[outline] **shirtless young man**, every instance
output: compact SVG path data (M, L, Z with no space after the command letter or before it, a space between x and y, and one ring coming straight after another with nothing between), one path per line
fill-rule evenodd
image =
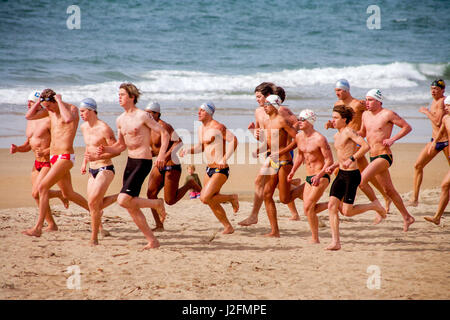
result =
M163 199L150 199L140 198L139 196L142 185L152 166L152 153L150 147L151 131L156 131L161 133L161 143L160 152L156 160L156 167L160 169L164 167L164 156L167 150L170 138L168 132L162 127L146 112L137 108L136 104L141 93L133 83L121 83L119 90L119 103L125 111L117 118L116 123L118 131L118 139L116 143L111 146L100 145L97 149L97 154L100 155L104 153L116 154L121 152L128 148L128 158L123 177L123 186L117 199L118 204L127 210L135 223L144 235L148 243L143 249L147 249L156 248L160 246L159 242L152 232L142 211L141 208L151 208L156 209L163 222L166 215Z
M364 156L369 150L369 145L354 129L349 126L353 117L354 113L353 109L349 108L343 105L336 105L333 109L332 117L333 125L338 131L334 136L334 144L336 151L338 160L331 166L326 169L326 172L330 174L337 168L340 168L337 176L333 182L330 191L330 198L328 204L329 218L332 237L332 243L325 249L330 250L339 250L341 246L339 234L339 207L342 207L342 212L344 216L352 216L363 213L369 210L376 210L381 216L385 217L385 211L378 201L372 202L368 204L363 204L353 205L358 187L361 180L361 174L357 164L358 159ZM361 146L358 149L357 145Z
M255 88L255 94L256 100L259 106L255 111L255 123L252 122L249 126L248 129L252 131L256 139L265 145L266 141L266 137L264 133L264 130L269 117L264 110L264 105L268 96L274 94L277 92L285 96L283 88L275 86L273 83L267 82L263 82ZM249 226L258 222L258 214L264 200L264 187L267 180L267 175L264 173L267 166L263 165L255 180L255 189L252 212L251 212L249 217L237 223L242 226ZM281 106L278 111L292 127L296 123L296 118L288 108ZM299 220L298 212L293 201L287 204L292 214L291 220ZM269 148L267 152L271 152ZM293 121L291 116L295 119Z
M392 164L393 160L392 152L390 148L395 142L403 137L412 130L411 126L402 118L396 113L388 109L382 107L383 96L380 90L376 89L372 89L366 95L366 107L368 111L363 114L362 121L362 126L359 135L366 138L370 148L370 163L362 173L362 177L360 187L366 194L372 193L372 197L376 197L368 187L368 183L372 177L376 178L402 215L404 222L403 230L406 232L410 226L415 220L408 212L401 197L395 188L390 177L389 168ZM395 136L391 137L394 124L401 129ZM375 224L384 219L378 212Z
M81 119L85 122L80 126L86 146L85 154L81 170L81 174L86 174L86 167L89 162L89 178L87 186L87 190L88 204L91 216L91 234L90 245L98 245L98 233L101 225L102 209L103 209L116 201L118 194L104 197L106 192L114 177L115 171L111 158L120 154L104 154L100 157L96 156L97 147L101 145L113 145L116 141L114 133L108 124L98 118L97 111L97 105L94 99L86 98L81 101L80 108L80 113Z
M418 110L427 116L431 122L432 130L432 136L431 141L426 144L417 158L414 169L414 190L411 201L407 205L416 207L418 204L420 188L423 178L423 168L442 150L450 165L449 150L449 138L445 130L438 140L437 134L441 125L443 116L445 115L444 102L445 82L440 79L432 82L431 87L431 93L433 100L429 109L422 107ZM430 152L428 152L430 145L434 143L435 148Z
M439 202L437 210L433 217L426 216L424 219L437 225L440 225L440 220L445 209L449 201L450 183L450 170L448 170L441 184L441 193ZM447 134L447 136L450 136L450 95L444 99L445 109L446 115L443 117L441 127L439 131L434 140L430 146L428 151L431 155L434 151L437 143L443 135Z
M45 217L51 214L49 205L50 189L54 184L58 184L64 198L69 200L88 210L89 208L86 199L74 191L72 185L70 171L75 162L75 156L73 147L73 143L79 122L78 108L71 104L62 101L61 95L57 94L52 89L45 89L40 96L40 102L35 103L29 110L26 115L27 120L34 120L49 117L51 126L50 160L51 164L50 170L40 182L38 187L39 195L39 217L37 223L33 228L23 231L26 235L39 237L41 235ZM57 230L56 223L51 230ZM44 108L40 109L41 105Z
M10 148L10 153L34 151L35 157L35 161L31 172L32 194L39 208L39 195L38 186L43 177L47 174L50 169L50 158L49 154L51 137L50 132L50 117L46 117L41 119L27 121L26 134L27 139L25 143L20 146L12 144ZM70 202L62 196L62 192L59 190L49 190L49 198L53 198L58 197L63 203L67 209ZM30 109L35 103L39 101L40 92L34 91L28 96L28 109ZM47 214L46 219L48 226L48 230L52 230L57 228L52 216Z
M165 129L170 134L170 141L166 152L164 156L165 165L162 169L154 167L150 173L147 195L148 199L156 199L160 191L164 186L164 199L167 205L173 205L183 198L183 197L191 188L200 193L201 188L194 180L190 180L182 187L178 188L182 170L180 162L177 156L177 152L183 145L181 140L171 125L164 121L160 118L161 114L160 105L156 102L152 102L146 107L145 111L149 113L155 121ZM161 146L161 134L153 130L151 132L150 145L153 155L158 157ZM155 209L151 209L156 225L153 231L163 231L164 227Z
M366 111L365 100L359 100L353 97L350 93L350 86L349 82L345 79L341 79L336 82L335 87L335 93L338 99L334 105L344 105L351 108L354 112L353 118L347 126L357 132L361 129L362 117L363 113ZM371 184L381 193L385 200L385 208L387 212L389 212L391 200L384 191L380 184L379 184L375 178L370 180ZM357 164L360 171L362 172L369 164L365 156L363 156L357 160ZM330 119L325 125L325 129L333 128L333 123ZM370 198L370 201L375 201L377 198Z
M266 99L264 109L269 118L265 124L267 141L267 149L272 152L265 162L269 162L263 167L267 167L267 181L264 186L264 202L271 228L271 232L265 235L271 237L280 237L280 234L277 219L277 213L275 203L273 199L273 194L278 185L280 201L286 204L292 201L291 196L291 185L287 178L293 164L291 155L289 151L295 148L295 144L296 130L288 124L284 117L279 114L278 109L282 102L278 95L269 95ZM292 137L293 142L289 144L288 136Z
M238 194L225 195L220 193L221 188L227 180L229 175L229 168L227 161L237 148L238 141L234 135L224 125L213 119L213 115L215 111L215 106L211 101L203 104L199 107L198 116L198 120L203 123L198 130L198 144L188 149L183 148L180 153L181 158L186 154L192 154L204 152L207 160L207 166L203 182L204 186L201 191L200 200L211 208L217 219L221 222L224 227L223 234L230 234L235 231L228 219L225 211L220 203L230 202L235 214L239 209Z
M303 193L303 198L304 212L308 219L312 235L310 243L319 243L319 237L318 232L319 222L317 213L327 209L328 203L317 203L330 182L330 176L326 173L326 169L333 164L333 158L331 150L327 140L324 136L314 129L314 123L317 117L313 110L305 109L299 114L299 127L301 131L296 136L296 140L298 153L291 171L288 176L288 180L292 179L295 173L302 163L305 162L307 175L306 182Z

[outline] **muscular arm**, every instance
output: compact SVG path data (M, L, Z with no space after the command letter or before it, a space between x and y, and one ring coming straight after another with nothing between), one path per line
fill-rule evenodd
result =
M116 142L114 144L106 146L102 146L98 147L100 148L102 152L97 152L97 155L100 156L105 153L108 154L116 154L118 155L126 149L126 145L122 134L119 119L116 122L116 123L118 130L118 138Z
M10 151L11 154L13 154L17 152L28 152L32 149L31 148L28 138L21 146L16 146L15 144L11 144Z
M226 144L226 151L223 160L223 164L226 164L227 161L235 151L237 147L238 143L238 141L235 135L229 130L224 127L225 133L225 141L229 143Z
M56 94L58 95L55 95L55 99L58 105L62 119L63 119L64 123L69 123L75 120L76 117L78 117L78 111L76 108L68 107L66 105L62 100L60 95Z
M289 136L293 138L291 142L284 148L280 150L278 155L281 156L286 153L290 152L292 150L297 146L296 139L295 140L297 133L293 127L286 121L284 124L283 129L287 132Z
M160 150L158 156L156 160L156 166L161 169L164 166L165 162L165 154L166 154L169 143L170 136L167 130L153 119L150 114L146 113L143 114L144 118L144 122L150 129L160 133L161 139L161 143Z
M428 109L424 107L421 107L418 111L424 114L425 114L436 127L440 127L441 123L442 123L442 119L445 114L444 103L442 99L438 104L438 109L436 113L434 114Z
M390 119L391 122L401 128L401 130L393 137L389 139L385 139L383 142L384 145L390 146L396 141L400 139L409 133L412 129L410 125L401 117L396 113L392 111L392 115Z
M352 140L357 144L361 146L358 151L354 154L353 153L353 157L357 160L361 158L370 150L370 146L368 144L365 140L365 139L360 136L359 136L357 132L349 128L348 135L351 140Z
M37 101L28 111L25 116L26 119L29 120L33 120L40 119L44 118L48 116L48 112L45 108L41 108L40 110L40 101Z

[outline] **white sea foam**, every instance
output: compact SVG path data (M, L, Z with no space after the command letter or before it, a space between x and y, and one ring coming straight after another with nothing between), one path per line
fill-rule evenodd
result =
M188 100L241 100L254 99L253 92L255 86L264 81L271 81L284 87L291 98L321 98L329 96L336 80L340 78L346 78L350 83L352 88L368 89L373 88L387 89L397 94L389 96L393 101L397 101L412 98L409 88L421 87L415 94L416 98L425 99L429 97L428 88L424 84L428 77L434 77L441 76L449 64L416 64L396 62L385 65L376 64L356 66L287 70L275 72L244 75L223 75L203 72L189 71L162 70L143 72L140 76L143 80L134 82L144 94L143 99L172 100L179 101ZM121 81L113 81L94 84L72 86L63 84L52 89L62 93L66 101L77 102L86 97L92 97L99 103L116 103L118 99L117 91ZM42 83L32 87L0 88L0 103L13 104L23 104L30 91L37 89L44 89L46 84Z

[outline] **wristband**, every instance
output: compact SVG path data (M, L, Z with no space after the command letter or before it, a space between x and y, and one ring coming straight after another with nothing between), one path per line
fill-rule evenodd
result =
M353 154L350 158L351 161L354 162L357 160L353 157Z

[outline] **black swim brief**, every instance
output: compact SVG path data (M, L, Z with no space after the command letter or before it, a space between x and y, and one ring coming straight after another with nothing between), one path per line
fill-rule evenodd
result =
M219 173L224 174L228 179L229 175L229 167L223 169L215 168L211 168L207 166L206 168L206 172L209 177L212 177L215 173Z
M449 144L449 141L443 141L441 142L436 142L436 144L435 148L437 151L441 151L446 148ZM433 140L435 139L431 138L431 142L435 141Z
M361 172L357 169L348 171L340 169L331 186L329 197L333 196L337 198L345 203L349 204L353 204L356 196L357 189L361 181Z
M312 178L316 175L311 175L313 176L307 176L306 179L305 179L308 184L312 185ZM330 183L331 178L330 178L329 174L326 174L321 177L323 178L327 178Z
M165 183L165 172L168 172L173 170L178 171L181 173L182 172L182 168L180 164L175 164L177 165L164 166L163 169L158 169L160 173L162 176L162 180L160 186L161 187L163 187Z
M151 169L152 165L152 159L133 159L128 157L126 167L123 176L123 186L120 193L125 193L133 197L139 196L142 184L149 173Z
M370 162L374 161L375 159L380 158L384 159L389 162L389 167L391 166L393 162L393 158L392 154L380 154L382 155L378 155L374 157L370 157Z
M115 172L114 165L109 165L107 166L101 167L97 169L93 169L89 168L89 172L93 177L95 179L98 173L105 170L108 170L112 171L115 175Z

